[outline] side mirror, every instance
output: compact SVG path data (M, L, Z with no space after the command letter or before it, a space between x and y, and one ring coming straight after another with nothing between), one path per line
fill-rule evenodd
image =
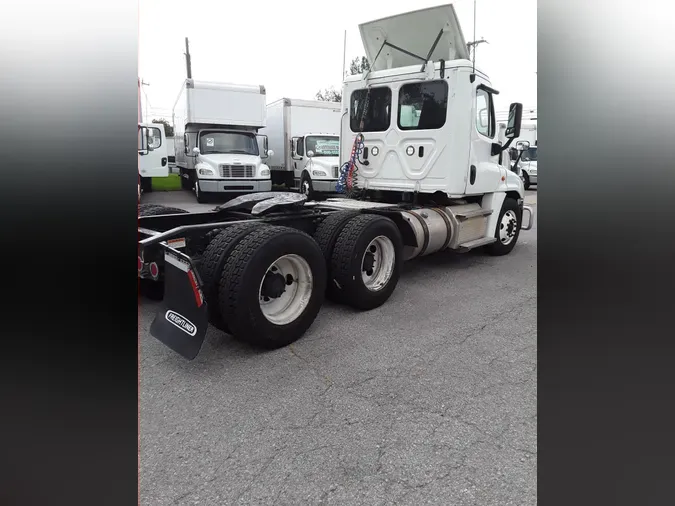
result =
M291 155L292 159L297 160L302 160L302 156L298 155L298 143L301 142L301 138L297 137L293 137L291 141Z
M310 151L307 151L307 156L310 158L314 156L314 152L312 150L308 150Z
M511 103L509 110L509 116L506 130L505 135L507 139L514 139L519 137L520 135L522 116L522 111L523 107L521 103Z
M529 141L521 141L516 144L516 148L517 150L522 151L529 149L530 145Z
M193 155L197 156L198 155L200 154L200 149L198 147L194 147L192 150Z
M155 149L152 144L153 144L152 140L154 136L152 136L149 128L145 128L146 144L146 149L149 153L149 151L153 151Z
M274 151L272 150L268 150L267 153L268 156L270 157L274 156Z

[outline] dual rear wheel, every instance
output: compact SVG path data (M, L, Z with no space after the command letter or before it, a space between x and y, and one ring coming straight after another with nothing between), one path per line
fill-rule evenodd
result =
M402 260L402 240L395 224L387 217L346 212L329 215L318 227L313 237L293 228L254 223L230 226L219 232L206 249L199 269L209 310L209 321L214 327L250 344L270 348L285 346L299 339L313 323L327 294L333 300L363 310L373 309L383 304L394 290L399 279Z

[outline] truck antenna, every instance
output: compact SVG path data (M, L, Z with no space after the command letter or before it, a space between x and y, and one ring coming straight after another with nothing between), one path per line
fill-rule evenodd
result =
M347 32L345 29L344 33L343 52L343 57L342 76L342 80L343 82L345 78L345 74L346 54L346 44Z
M472 44L474 44L472 54L472 73L476 74L475 73L475 52L476 30L476 4L477 0L474 0L473 24L473 37Z
M474 8L473 31L473 39L471 42L467 43L467 47L471 53L472 65L472 73L470 77L471 82L473 83L475 79L475 70L476 48L480 43L487 43L489 42L482 37L481 40L476 40L476 0L474 0Z
M185 37L185 51L187 75L187 78L190 79L192 78L191 65L191 58L189 50L189 46L188 37Z
M146 121L149 116L148 115L148 99L147 94L142 87L147 86L151 85L142 79L140 80L141 90L145 96L145 111Z

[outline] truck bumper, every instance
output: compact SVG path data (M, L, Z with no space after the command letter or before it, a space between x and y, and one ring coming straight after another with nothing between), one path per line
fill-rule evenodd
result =
M325 193L336 193L336 187L338 180L336 179L326 180L322 180L312 179L312 184L314 191Z
M534 222L534 216L532 207L524 205L524 199L518 199L518 205L521 211L521 220L524 212L528 213L528 219L527 226L521 224L521 230L531 230L533 226Z
M226 193L231 192L235 193L250 192L264 192L271 191L272 187L271 179L198 179L199 188L202 192L217 193Z

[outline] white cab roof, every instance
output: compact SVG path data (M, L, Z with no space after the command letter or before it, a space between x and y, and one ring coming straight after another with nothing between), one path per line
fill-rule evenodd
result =
M365 23L359 25L362 40L366 55L371 65L383 43L386 42L426 59L441 29L443 33L429 59L435 61L441 59L445 60L468 59L469 55L466 43L452 3L440 6L409 12ZM372 68L372 71L409 66L417 64L422 65L424 61L389 46L384 46Z

